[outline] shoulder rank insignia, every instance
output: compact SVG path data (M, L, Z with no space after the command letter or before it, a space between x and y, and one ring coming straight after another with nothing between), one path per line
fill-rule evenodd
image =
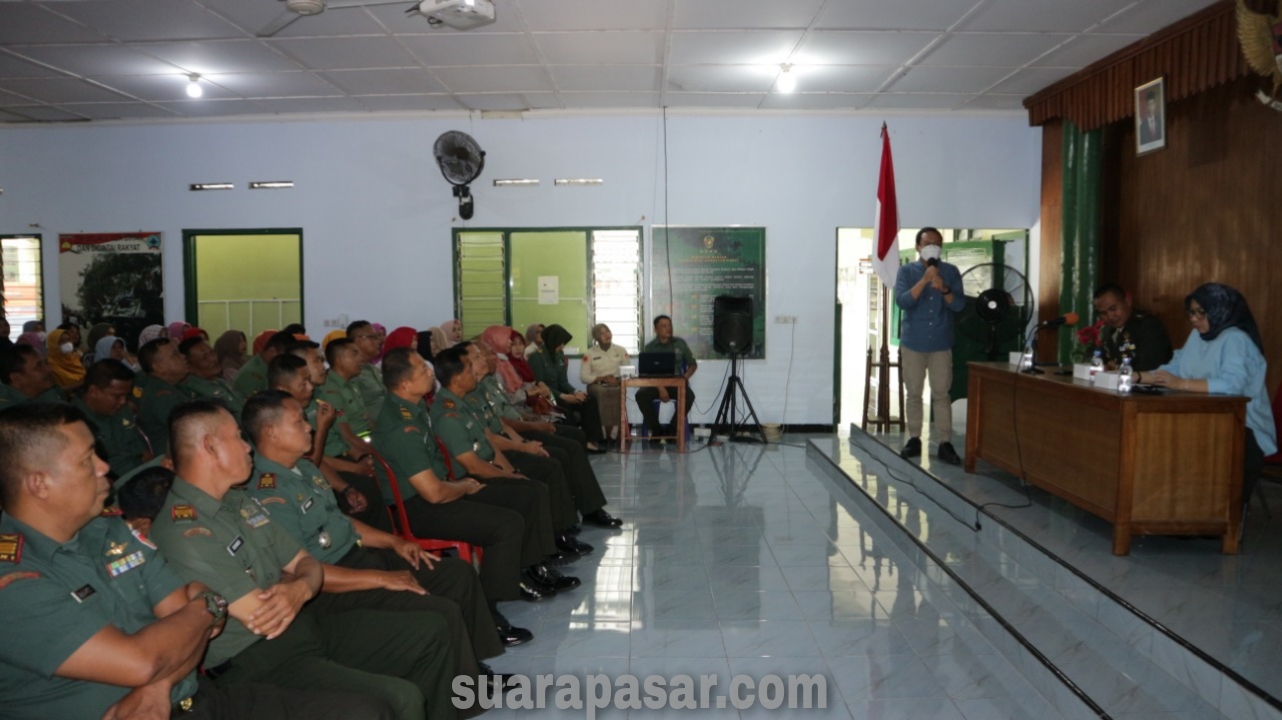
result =
M24 539L22 535L14 533L15 534L0 534L0 562L5 562L16 563L20 561Z
M133 422L128 418L126 417L121 419L123 427L128 428L133 427Z
M400 406L400 410L402 419L407 420L412 420L414 416L412 412L408 407Z
M36 579L42 577L41 573L37 572L19 571L8 573L4 575L0 575L0 591L13 582L25 579Z
M452 400L446 399L443 404L446 409L453 409L456 407L456 403Z
M141 399L143 396L143 391L141 387L135 385L132 391L133 396L138 399Z
M264 490L276 488L276 477L274 473L263 473L260 478L258 484L258 489L262 489Z
M120 517L124 515L118 506L109 505L104 507L101 513L101 517Z
M188 504L176 504L171 507L171 520L176 521L195 521L197 518L197 513L195 508Z
M127 545L123 543L110 542L105 554L109 556L118 556L123 555Z

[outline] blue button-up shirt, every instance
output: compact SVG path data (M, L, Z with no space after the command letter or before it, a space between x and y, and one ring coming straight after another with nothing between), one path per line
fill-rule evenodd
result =
M951 290L953 298L951 303L945 302L944 295L928 284L915 300L910 291L922 278L927 268L923 262L918 261L902 265L898 271L894 292L895 301L902 312L900 335L901 346L917 352L934 352L952 349L954 341L954 321L953 314L961 312L965 306L961 276L957 267L941 261L938 266L938 271L946 286Z

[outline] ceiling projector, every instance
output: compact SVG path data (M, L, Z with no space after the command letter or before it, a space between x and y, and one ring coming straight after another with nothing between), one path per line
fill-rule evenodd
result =
M427 17L429 22L434 25L442 24L458 30L465 30L495 22L496 14L492 0L422 0L417 7L418 13Z

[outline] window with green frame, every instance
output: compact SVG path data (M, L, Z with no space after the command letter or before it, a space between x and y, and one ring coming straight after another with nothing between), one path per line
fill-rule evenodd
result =
M640 336L641 302L641 227L620 228L571 228L459 229L454 231L454 274L455 306L466 338L476 335L492 324L509 325L521 331L533 323L561 324L574 336L567 353L579 355L591 345L591 326L603 322L611 328L615 343L635 354Z
M42 320L44 316L41 240L40 235L0 235L0 248L3 258L3 305L5 316L9 321L11 330L10 339L16 339L21 333L24 322L35 320Z

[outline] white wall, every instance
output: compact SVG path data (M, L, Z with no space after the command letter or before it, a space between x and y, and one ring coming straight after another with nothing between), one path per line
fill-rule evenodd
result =
M1039 218L1040 135L1022 115L668 115L668 209L664 212L663 121L659 115L534 116L521 119L440 118L324 119L272 122L24 127L0 128L0 233L43 232L50 320L57 320L56 240L58 233L157 230L165 235L166 318L179 319L183 311L181 240L183 229L303 227L306 325L319 336L323 319L346 315L424 328L453 315L449 238L457 205L431 157L432 141L445 129L469 131L488 153L486 171L474 189L478 209L471 226L646 225L666 222L683 225L758 225L767 227L768 316L798 315L787 418L780 417L789 357L787 325L768 325L768 360L749 362L746 383L762 422L832 423L832 362L836 227L872 227L882 120L891 124L903 226L1033 227ZM707 362L693 382L700 406L713 414L724 363ZM603 188L554 188L556 177L604 177ZM545 183L539 188L493 188L492 178L535 177ZM247 191L249 180L295 180L292 191ZM235 181L232 192L189 192L189 182Z

